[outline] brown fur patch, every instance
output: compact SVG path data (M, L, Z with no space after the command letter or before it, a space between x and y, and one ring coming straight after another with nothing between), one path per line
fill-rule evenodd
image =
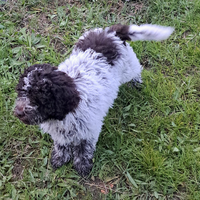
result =
M99 33L100 32L91 31L83 38L85 39L81 39L76 43L76 47L74 48L78 48L82 50L83 51L85 51L90 48L91 49L92 49L98 53L102 53L104 57L106 57L109 64L113 65L113 60L114 60L120 56L119 52L116 45L114 43L112 38L108 37L107 38L107 33L105 32L104 31Z
M116 36L117 36L123 41L129 40L130 41L131 39L128 34L129 26L127 25L116 24L118 25L114 25L110 27L108 32L112 32L114 31L116 32Z

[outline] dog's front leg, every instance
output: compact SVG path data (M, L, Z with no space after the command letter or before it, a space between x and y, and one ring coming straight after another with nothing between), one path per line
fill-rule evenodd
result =
M70 159L72 155L71 149L71 145L68 144L62 145L56 142L54 142L54 146L51 157L51 163L53 168L55 169L60 167L64 164L70 161Z
M73 162L75 170L83 177L87 176L90 172L92 168L93 164L92 160L95 148L95 144L91 141L89 140L81 140L79 144L73 147L73 154L74 158Z

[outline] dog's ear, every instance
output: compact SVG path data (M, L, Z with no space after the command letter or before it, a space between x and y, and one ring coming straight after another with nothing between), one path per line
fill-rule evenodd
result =
M37 106L39 111L41 114L41 115L45 116L45 119L53 118L52 117L56 111L55 106L55 100L54 95L52 91L52 88L53 84L51 80L45 77L44 79L44 77L40 79L32 79L31 85L30 89L29 87L27 88L28 96L29 99L32 104Z
M52 85L50 86L51 88L51 92L52 92L55 103L55 109L54 118L60 120L62 120L69 112L73 112L76 108L77 107L80 100L79 94L76 88L76 86L72 78L67 75L66 73L59 71L54 71L51 73L51 77Z

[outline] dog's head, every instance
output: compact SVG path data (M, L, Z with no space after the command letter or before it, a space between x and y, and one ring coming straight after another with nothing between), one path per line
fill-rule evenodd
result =
M14 114L17 117L23 122L30 125L39 124L44 122L50 119L63 120L66 115L70 112L73 112L78 105L80 99L78 91L76 90L76 86L72 78L65 73L60 71L48 64L38 64L28 67L21 76L18 84L16 88L18 95L15 105Z

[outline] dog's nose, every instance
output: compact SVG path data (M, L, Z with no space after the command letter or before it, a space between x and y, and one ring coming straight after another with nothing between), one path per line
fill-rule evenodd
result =
M23 107L16 107L14 111L14 113L17 117L21 118L21 117L25 116L25 114L23 110Z

